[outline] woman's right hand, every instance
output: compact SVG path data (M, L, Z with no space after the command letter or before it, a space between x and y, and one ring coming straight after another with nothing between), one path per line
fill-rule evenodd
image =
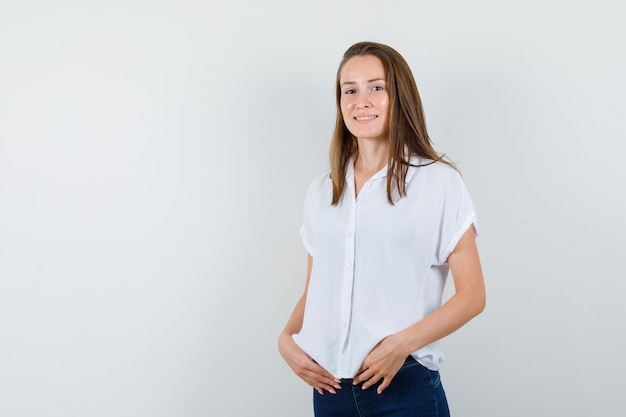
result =
M318 364L296 344L291 335L283 333L279 338L279 351L281 355L293 371L297 375L319 393L323 395L325 390L336 395L335 389L341 389L340 381Z

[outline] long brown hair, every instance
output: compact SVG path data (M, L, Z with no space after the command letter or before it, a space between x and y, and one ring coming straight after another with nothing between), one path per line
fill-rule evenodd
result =
M434 149L427 132L423 107L413 75L405 59L394 49L386 45L374 42L360 42L351 46L345 53L337 71L336 82L336 101L337 111L336 122L330 148L330 165L333 188L332 206L338 204L345 190L347 168L351 158L356 157L358 150L357 139L348 130L343 119L340 102L341 98L340 75L344 65L351 57L370 55L376 57L382 62L385 72L387 90L389 97L389 159L387 167L387 198L390 204L394 204L394 194L400 197L406 196L406 176L409 168L411 156L418 156L435 162L440 161L454 167L452 163L443 159L445 155L438 155Z

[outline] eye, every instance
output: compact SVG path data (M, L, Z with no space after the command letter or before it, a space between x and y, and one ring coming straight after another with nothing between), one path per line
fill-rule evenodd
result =
M349 89L344 91L344 95L354 94L354 89Z
M376 85L372 87L372 90L375 91L382 91L383 89L383 87L379 85Z

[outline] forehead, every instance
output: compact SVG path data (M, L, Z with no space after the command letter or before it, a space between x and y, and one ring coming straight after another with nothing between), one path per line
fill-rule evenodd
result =
M378 58L372 55L366 55L362 56L355 56L346 61L341 70L339 79L340 83L363 80L385 79L385 71L382 61Z

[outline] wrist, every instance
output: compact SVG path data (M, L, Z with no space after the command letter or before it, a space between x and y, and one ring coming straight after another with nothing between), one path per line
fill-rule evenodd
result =
M403 333L405 332L401 332L393 336L396 338L396 349L403 357L407 357L415 350L412 346L408 337Z

